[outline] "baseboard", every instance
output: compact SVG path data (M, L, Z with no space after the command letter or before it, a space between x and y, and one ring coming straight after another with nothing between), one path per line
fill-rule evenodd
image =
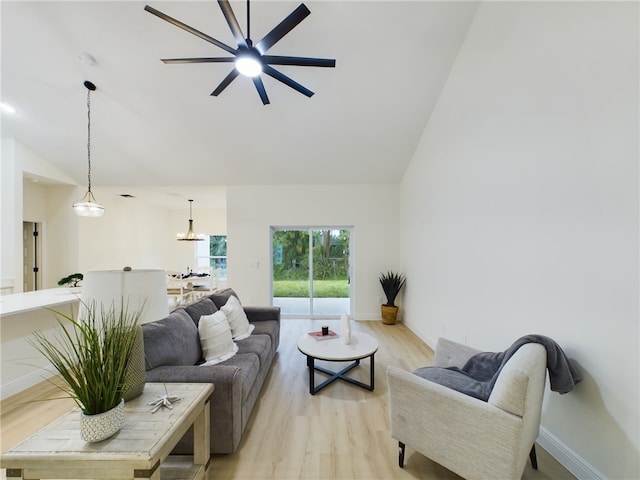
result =
M26 389L36 385L46 379L53 377L55 373L45 368L36 371L5 384L2 384L0 388L0 400L3 400L11 396L19 393Z
M424 342L428 344L426 345L434 351L437 343L437 338L433 338L425 334L418 326L413 324L414 323L405 322L405 325L416 335Z
M577 478L583 480L591 479L596 480L606 480L605 476L546 429L541 426L537 443L561 464L565 468L573 475Z

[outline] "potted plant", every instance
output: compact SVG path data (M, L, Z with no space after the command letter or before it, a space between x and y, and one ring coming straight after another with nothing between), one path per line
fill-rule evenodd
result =
M71 287L78 287L78 283L83 280L83 274L81 273L75 273L70 275L59 280L58 283L59 286L67 285L71 285Z
M397 319L398 308L395 304L396 297L406 283L406 279L403 274L395 273L391 271L380 275L379 280L386 297L387 301L385 304L381 305L381 312L383 323L388 324L395 324Z
M136 341L139 312L128 313L126 307L96 308L95 303L88 305L82 303L80 319L53 310L60 329L56 336L46 335L40 331L35 332L31 343L52 365L61 377L63 384L52 382L71 397L81 410L80 434L84 441L95 442L108 438L120 430L124 422L124 404L123 395L127 388L127 381L129 361Z

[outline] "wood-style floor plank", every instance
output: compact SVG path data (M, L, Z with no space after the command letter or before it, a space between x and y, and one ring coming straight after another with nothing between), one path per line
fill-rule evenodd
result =
M296 343L299 336L326 323L339 332L339 321L282 320L280 348L237 452L231 455L214 455L205 479L413 479L440 480L461 478L407 446L404 470L397 466L397 442L390 436L386 367L393 365L409 370L432 364L433 352L403 324L385 325L378 321L353 322L352 330L366 332L378 339L379 349L375 356L375 390L371 392L342 381L335 382L313 396L308 393L308 374L305 356L297 350ZM4 451L71 409L75 404L70 400L37 401L61 396L58 390L45 382L0 403L0 444ZM541 448L537 446L539 470L535 472L528 463L523 478L527 480L571 479L575 478ZM349 374L368 384L369 366L368 359ZM325 377L318 372L316 383ZM333 370L340 364L328 364Z

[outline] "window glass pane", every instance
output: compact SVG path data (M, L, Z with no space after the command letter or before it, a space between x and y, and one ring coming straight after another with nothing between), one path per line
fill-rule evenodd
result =
M287 229L272 227L272 304L281 307L281 316L318 317L330 318L339 316L344 312L350 314L351 306L351 284L349 258L350 229L325 228Z
M203 265L208 265L214 269L219 269L219 280L227 280L227 239L225 235L212 235L207 237L204 242L197 242L196 249L197 264L200 266Z

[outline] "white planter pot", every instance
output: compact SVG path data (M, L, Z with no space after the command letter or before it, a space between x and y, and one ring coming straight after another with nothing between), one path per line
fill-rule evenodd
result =
M92 415L87 415L81 412L80 427L81 438L87 442L98 442L106 439L112 436L120 430L124 424L124 398L116 407L104 413Z

